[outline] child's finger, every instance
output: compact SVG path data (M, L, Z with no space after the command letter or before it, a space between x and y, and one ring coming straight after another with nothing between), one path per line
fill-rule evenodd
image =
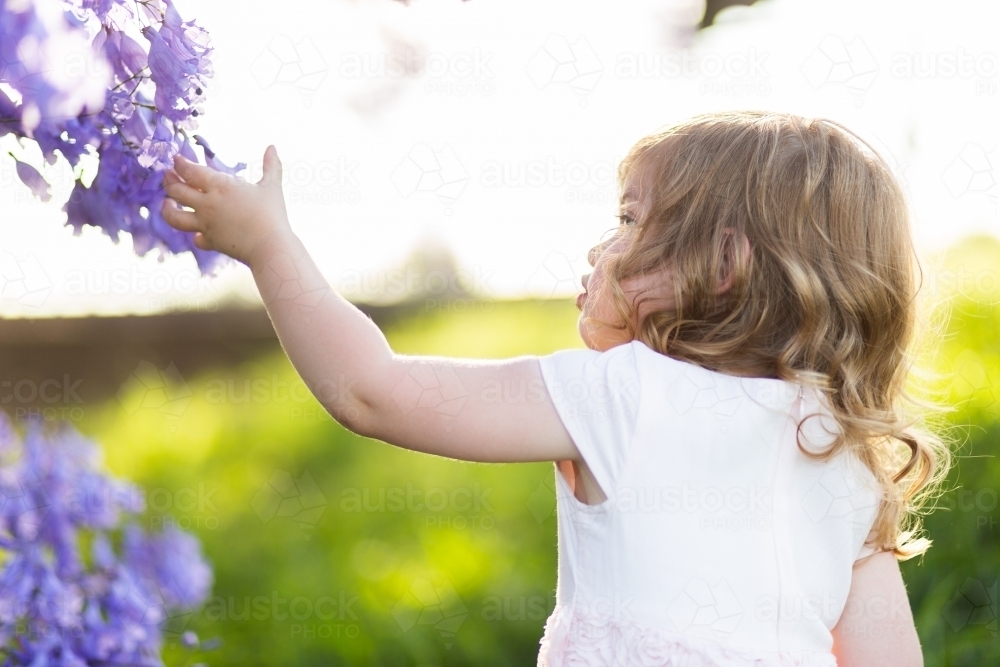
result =
M263 173L261 178L257 184L272 184L280 186L282 179L282 165L278 157L275 145L269 145L265 152L263 160Z
M182 231L200 231L201 227L194 213L189 211L185 211L178 207L174 201L169 198L165 198L161 210L163 216L167 223L173 227Z
M163 175L163 182L164 186L170 183L176 183L178 182L183 183L185 182L178 174L173 168L168 168Z
M202 232L195 233L193 241L195 246L203 250L213 250L210 244Z
M215 180L215 175L218 173L208 167L196 164L189 161L179 154L174 156L174 163L173 168L184 180L187 184L205 192L209 190Z
M168 196L180 204L194 208L198 208L202 201L204 193L179 180L176 175L171 176L169 170L164 177L164 189Z

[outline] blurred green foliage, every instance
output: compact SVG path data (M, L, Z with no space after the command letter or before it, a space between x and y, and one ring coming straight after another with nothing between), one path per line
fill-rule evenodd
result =
M991 236L968 238L929 263L925 278L931 294L938 298L937 320L948 322L940 337L932 340L922 365L939 373L935 399L952 410L944 415L937 429L955 444L953 465L942 495L928 508L934 510L923 521L927 535L934 543L925 556L900 563L928 667L964 667L1000 665L1000 640L998 636L998 581L1000 577L1000 461L997 456L1000 451L1000 242Z
M81 427L103 444L109 469L142 485L147 493L147 523L155 528L171 521L198 534L217 574L213 599L189 619L175 619L167 626L195 629L202 638L222 637L224 647L203 657L211 664L256 664L505 665L534 663L544 622L554 604L556 545L553 464L484 465L459 462L407 451L347 433L320 408L281 353L238 368L224 369L186 380L191 398L177 418L145 407L128 414L117 400L90 412ZM466 302L462 312L428 311L385 332L396 352L499 358L582 346L575 333L576 310L572 302Z
M191 399L176 418L151 408L127 414L118 400L89 411L81 427L103 444L110 469L146 488L149 509L144 519L152 528L171 521L198 534L217 574L213 597L203 610L172 623L224 641L221 650L204 656L210 664L534 665L544 622L555 601L556 549L552 464L483 465L458 462L410 452L354 436L332 421L307 393L283 355L277 353L252 363L187 379ZM997 506L1000 466L996 458L1000 418L1000 286L981 279L984 271L997 278L1000 250L996 241L975 238L944 256L932 271L939 294L948 293L951 320L943 338L925 349L925 360L941 374L936 385L943 402L956 407L941 424L960 447L947 491L925 523L934 545L925 557L901 563L929 667L1000 665L997 631L997 580L1000 567L1000 511ZM426 312L386 331L394 350L405 353L477 357L505 357L581 346L575 327L577 312L571 302L465 302L462 310ZM972 289L945 278L955 270L973 272ZM179 664L180 651L173 645L167 651L168 664Z

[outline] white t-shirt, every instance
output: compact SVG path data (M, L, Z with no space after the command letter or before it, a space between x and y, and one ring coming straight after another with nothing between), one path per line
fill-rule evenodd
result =
M567 350L539 358L543 378L563 423L608 500L595 506L580 503L557 468L559 568L555 609L547 622L537 664L552 667L568 665L683 665L836 667L831 631L844 609L855 561L873 551L865 546L882 494L872 473L852 454L844 453L827 462L810 460L795 444L795 425L807 415L818 414L801 423L802 446L818 452L831 442L837 426L821 393L778 379L735 377L656 353L638 341L605 351Z

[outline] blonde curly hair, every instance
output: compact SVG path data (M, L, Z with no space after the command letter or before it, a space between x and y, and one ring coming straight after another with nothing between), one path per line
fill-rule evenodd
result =
M824 395L841 429L830 449L818 453L798 447L813 459L828 460L848 447L867 465L885 491L868 544L904 560L925 552L932 542L921 535L920 508L936 493L951 464L950 444L927 427L929 413L947 409L915 394L907 385L913 374L918 329L925 323L916 296L924 277L910 236L910 214L905 193L883 157L861 138L836 122L784 113L747 111L704 114L656 132L635 143L618 167L618 182L623 196L628 182L649 200L644 214L614 237L591 250L591 263L605 250L606 279L597 289L608 291L621 322L598 324L627 329L632 338L663 354L736 376L778 378L814 387ZM641 298L629 299L619 281L668 267L673 277L674 304L638 315ZM745 235L751 248L749 258L734 249ZM720 274L728 270L728 290L719 290Z

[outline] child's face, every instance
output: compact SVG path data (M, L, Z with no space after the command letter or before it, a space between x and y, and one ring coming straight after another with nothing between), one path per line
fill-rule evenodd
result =
M625 247L634 221L644 219L650 204L650 197L641 195L634 181L627 179L623 197L623 213L627 218L610 241L591 250L591 262L594 268L593 272L582 277L583 293L577 297L577 307L582 311L578 323L578 331L588 348L599 351L603 351L632 341L627 329L620 329L584 321L588 317L612 324L620 321L609 292L596 289L605 280L607 257ZM643 299L633 315L633 328L637 327L638 320L651 311L672 307L674 300L669 269L662 270L637 276L621 281L621 287L628 299L634 303L639 296Z

